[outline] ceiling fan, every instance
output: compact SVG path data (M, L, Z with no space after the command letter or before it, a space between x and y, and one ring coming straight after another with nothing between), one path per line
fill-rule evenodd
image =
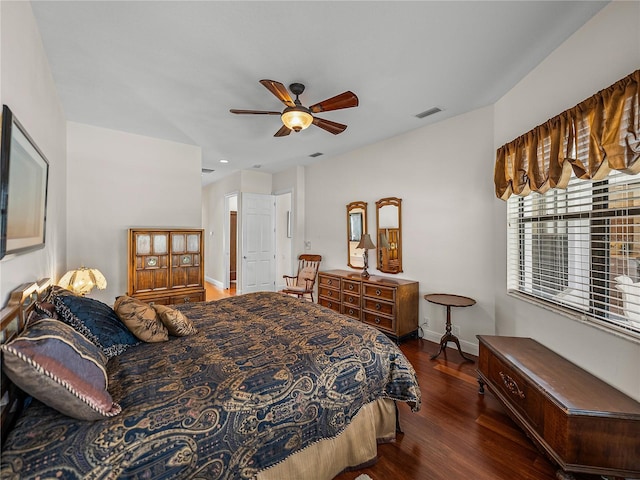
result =
M301 103L298 96L305 91L305 86L300 83L292 83L289 88L296 98L292 99L284 85L280 82L264 79L259 82L287 106L282 112L276 111L266 111L230 109L230 113L239 114L279 115L283 123L282 127L275 133L274 137L282 137L290 134L292 130L298 132L313 124L335 135L343 132L348 127L346 125L320 118L313 115L322 112L354 107L359 105L358 97L352 91L347 91L306 108Z

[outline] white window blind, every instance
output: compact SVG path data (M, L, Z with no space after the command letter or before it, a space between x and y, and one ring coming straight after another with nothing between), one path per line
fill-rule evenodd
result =
M577 312L585 319L633 336L640 334L640 175L614 173L600 181L571 179L566 190L554 189L542 194L533 193L525 197L511 196L508 201L508 247L507 251L508 289L533 297L548 304Z

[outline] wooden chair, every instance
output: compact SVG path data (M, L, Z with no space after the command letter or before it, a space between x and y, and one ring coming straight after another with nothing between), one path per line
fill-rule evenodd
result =
M298 271L297 276L283 276L286 282L286 287L280 292L300 298L306 298L312 302L314 301L313 294L313 290L322 258L320 255L303 254L298 257Z

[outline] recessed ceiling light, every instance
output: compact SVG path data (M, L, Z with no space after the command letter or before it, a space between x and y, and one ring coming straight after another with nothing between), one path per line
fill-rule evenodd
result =
M251 167L257 169L261 168L262 165L260 164L256 164Z
M229 161L225 159L221 159L219 162L224 164L229 163Z
M309 157L315 158L316 157L323 155L323 153L319 152L315 152L317 153L310 154Z
M201 169L202 173L203 174L207 174L211 173L215 171L214 169L207 168L203 168Z

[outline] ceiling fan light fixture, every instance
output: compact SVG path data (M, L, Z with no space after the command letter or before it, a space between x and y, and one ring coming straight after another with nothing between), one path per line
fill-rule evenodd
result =
M309 110L301 106L287 107L281 115L282 122L288 128L297 132L307 128L313 123L313 117Z

